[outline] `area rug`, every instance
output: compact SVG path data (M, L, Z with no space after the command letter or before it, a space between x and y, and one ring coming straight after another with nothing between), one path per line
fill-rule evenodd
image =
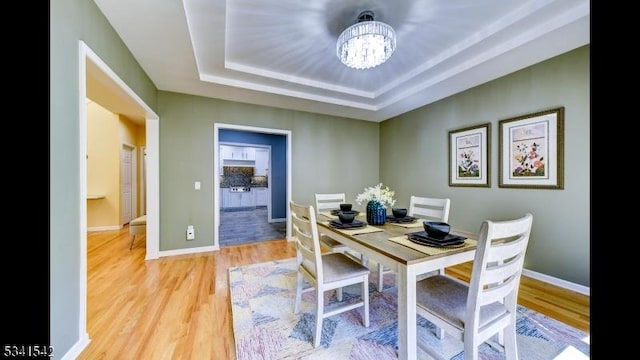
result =
M230 268L229 279L236 353L238 360L307 359L345 359L364 360L397 359L397 291L393 274L385 274L385 286L382 292L377 291L377 271L372 271L370 278L370 327L366 328L362 325L362 308L356 309L324 319L321 345L315 349L312 344L312 335L315 322L315 292L311 291L303 294L300 313L296 315L293 311L295 296L296 270L295 258ZM517 340L520 359L528 360L571 359L590 359L589 334L574 328L522 306L518 306ZM462 342L447 335L441 341L434 336L434 326L423 318L418 317L418 337L429 346L434 348L447 359L458 360L464 359ZM484 343L480 349L480 360L504 359L503 352ZM357 301L360 295L360 285L353 285L343 289L343 301ZM324 294L326 305L337 304L335 292L329 291ZM423 359L432 359L419 349L418 358ZM371 264L373 269L377 269L376 264Z

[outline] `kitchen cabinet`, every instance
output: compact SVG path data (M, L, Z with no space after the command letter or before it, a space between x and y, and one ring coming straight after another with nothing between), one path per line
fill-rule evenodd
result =
M255 148L253 147L236 146L224 145L220 145L220 152L222 156L222 159L233 160L242 160L255 161Z
M230 192L229 188L221 188L220 191L220 207L222 208L226 208L231 206L229 206L230 198Z
M220 159L222 160L227 159L231 159L232 153L232 146L222 145L219 146L220 152Z
M255 176L268 176L269 158L269 149L257 148L255 150Z
M224 188L227 195L226 202L223 194L223 202L221 206L222 208L245 207L252 207L256 206L256 201L253 189L251 191L241 192L231 192L228 188Z
M240 207L241 205L242 193L229 192L229 200L227 204L227 207L231 208L236 207Z
M239 194L241 194L240 205L242 207L255 207L255 194L252 190L247 192L243 192Z
M253 190L251 191L255 191L255 205L258 206L266 206L268 205L269 193L269 189L266 187L255 187L251 189Z

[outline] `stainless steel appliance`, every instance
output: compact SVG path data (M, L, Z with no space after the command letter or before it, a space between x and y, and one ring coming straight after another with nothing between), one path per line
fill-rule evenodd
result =
M231 192L247 192L251 191L251 188L249 187L230 187L229 190Z

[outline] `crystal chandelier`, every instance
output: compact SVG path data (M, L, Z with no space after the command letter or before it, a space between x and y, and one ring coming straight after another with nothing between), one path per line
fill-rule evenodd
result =
M360 13L358 17L358 22L344 30L339 37L337 43L337 55L344 64L352 68L359 69L365 69L374 67L383 63L392 55L396 47L396 35L394 29L390 26L382 22L374 21L374 12L367 10Z

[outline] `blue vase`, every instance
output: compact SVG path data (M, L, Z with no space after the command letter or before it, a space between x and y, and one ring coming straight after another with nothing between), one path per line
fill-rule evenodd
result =
M383 225L386 221L386 207L383 203L376 201L368 201L366 208L366 219L368 224L373 225Z

